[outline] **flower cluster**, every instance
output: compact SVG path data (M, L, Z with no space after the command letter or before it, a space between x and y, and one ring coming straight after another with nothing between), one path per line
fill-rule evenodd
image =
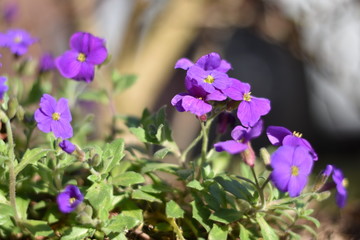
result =
M203 56L194 63L189 60L184 58L177 61L174 68L180 68L186 70L185 85L187 92L178 94L171 99L171 103L178 111L182 112L186 111L194 114L199 117L212 111L215 102L219 102L227 100L237 101L240 103L238 108L237 115L243 126L252 127L259 121L260 117L266 115L270 110L270 101L267 99L252 97L250 90L250 84L243 83L236 79L229 77L227 73L231 68L231 64L222 59L218 53L211 53Z
M175 68L180 68L186 70L185 85L187 92L178 94L174 96L171 102L176 109L181 112L185 111L194 114L202 120L207 118L207 113L212 117L218 113L223 114L229 112L223 112L223 106L237 106L237 116L241 124L235 127L231 133L232 140L222 141L213 145L216 151L225 151L231 154L236 154L240 153L245 163L252 167L254 166L256 157L250 143L251 140L261 135L263 128L263 122L260 118L270 112L270 100L263 98L258 98L251 95L251 89L250 84L242 82L234 78L229 77L227 73L231 68L231 64L221 58L219 54L215 53L211 53L202 57L194 63L188 59L184 58L177 61ZM269 126L266 130L267 136L271 144L278 147L269 160L272 170L270 177L273 183L280 191L287 192L291 198L299 195L305 187L312 170L314 162L318 160L318 155L308 141L302 137L302 133L292 132L286 128L279 126ZM327 174L332 175L338 191L337 198L337 202L340 207L345 206L346 196L346 190L342 182L344 178L341 171L332 167ZM215 104L215 102L221 102L225 104ZM213 115L209 114L216 108ZM227 127L221 126L223 130ZM221 135L225 131L220 131Z

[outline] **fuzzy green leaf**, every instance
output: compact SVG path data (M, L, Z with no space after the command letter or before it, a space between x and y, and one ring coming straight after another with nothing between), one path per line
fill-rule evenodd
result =
M151 202L157 202L161 203L161 199L158 198L152 195L147 193L140 190L136 190L132 192L132 198L141 200L145 200Z
M140 174L132 171L128 171L112 178L112 184L117 185L125 186L125 187L136 184L144 183L145 181L144 177Z
M46 155L50 150L46 149L39 148L36 148L32 149L27 149L27 150L22 158L21 162L16 166L15 167L15 173L16 175L20 173L26 166L30 164L34 164L40 159Z
M183 218L184 212L178 204L172 200L166 203L166 216L169 218Z
M272 228L272 227L268 225L268 224L263 217L259 216L257 216L257 221L260 226L262 236L264 240L278 240L279 238L275 232Z
M108 219L108 212L110 211L112 207L112 203L111 201L113 197L113 187L110 185L105 183L105 182L101 182L99 183L95 183L88 189L86 194L85 197L90 203L97 212L97 216L98 215L100 219L104 220Z
M209 222L210 210L207 208L201 203L197 201L193 201L190 203L192 207L192 217L198 221L206 230L207 232L211 230L212 224L210 220Z
M24 224L29 231L36 237L49 237L55 233L53 231L46 221L32 220L26 220L24 223Z
M204 189L204 188L199 181L195 180L190 181L186 186L187 186L187 187L195 189L200 191Z
M210 240L226 240L228 235L228 226L219 226L214 224L213 227L210 232L208 238Z
M238 220L242 218L243 214L235 209L220 209L211 214L211 215L209 219L226 224L229 224Z

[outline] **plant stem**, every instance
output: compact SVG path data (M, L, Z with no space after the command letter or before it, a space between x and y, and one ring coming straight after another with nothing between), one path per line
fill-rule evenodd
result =
M187 155L192 148L195 147L198 142L202 139L203 135L203 131L200 132L200 133L191 143L183 152L181 155L180 160L183 165L186 161L186 159Z
M17 225L19 225L19 216L17 211L16 202L16 176L14 164L16 160L15 158L14 149L15 146L11 127L10 121L9 119L3 111L0 112L0 117L5 124L6 126L7 137L8 141L9 149L8 155L9 154L8 166L9 170L9 195L11 206L13 207L14 211L14 218Z
M261 203L260 208L261 210L264 209L265 203L265 199L263 189L259 184L259 183L257 179L256 173L253 167L250 167L252 173L254 177L255 182L257 190L259 194Z
M195 176L195 179L201 180L202 176L202 170L203 166L205 163L207 158L208 142L208 137L211 124L214 118L213 118L205 122L201 122L202 140L202 148L201 153L200 164L198 164L197 172Z
M181 240L185 240L185 239L182 234L182 231L177 224L174 218L168 218L168 222L173 228L176 234L177 238L177 239Z

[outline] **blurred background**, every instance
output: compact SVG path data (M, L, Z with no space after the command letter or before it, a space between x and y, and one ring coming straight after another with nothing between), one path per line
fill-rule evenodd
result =
M11 28L23 28L39 39L39 43L31 47L27 57L37 59L46 51L58 56L68 49L68 39L75 31L86 31L106 39L106 44L112 57L108 65L98 71L90 87L109 86L110 70L114 68L124 74L136 74L139 78L134 86L116 98L115 105L118 113L140 116L145 106L153 111L166 104L170 106L170 100L176 94L184 91L184 71L173 69L178 58L186 57L195 62L202 55L212 52L218 52L233 65L233 70L229 71L230 76L251 84L253 96L270 98L273 110L265 118L265 126L276 125L301 132L310 141L320 157L315 167L318 172L329 163L340 167L349 178L350 200L348 206L342 214L341 224L350 220L360 226L360 203L356 200L360 195L360 190L356 187L360 180L357 172L360 167L360 2L356 0L176 0L90 0L83 1L60 0L0 0L1 32ZM177 112L169 107L168 114L174 129L174 139L184 148L198 133L198 123L191 114ZM103 118L98 119L98 128L102 129L111 122L108 108L94 106ZM11 61L3 51L1 74L9 70ZM343 234L350 234L355 231L353 226L337 224ZM269 144L265 137L255 142L255 147Z

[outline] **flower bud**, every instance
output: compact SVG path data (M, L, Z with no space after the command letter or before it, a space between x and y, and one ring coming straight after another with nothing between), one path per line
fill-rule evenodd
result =
M260 148L260 156L263 160L266 167L270 166L271 162L271 157L269 153L266 148Z
M8 102L8 107L7 114L10 119L14 117L17 111L18 107L18 102L17 98L11 97Z
M205 122L207 120L207 116L208 115L204 114L200 116L198 116L198 117L200 121Z
M241 155L245 163L251 167L253 167L255 163L256 157L253 149L250 142L247 142L248 148L242 152L241 151Z
M93 167L97 167L101 162L100 156L97 154L96 154L91 158L89 160L89 165L91 165Z
M22 106L19 105L17 109L16 116L21 122L24 118L25 112Z

